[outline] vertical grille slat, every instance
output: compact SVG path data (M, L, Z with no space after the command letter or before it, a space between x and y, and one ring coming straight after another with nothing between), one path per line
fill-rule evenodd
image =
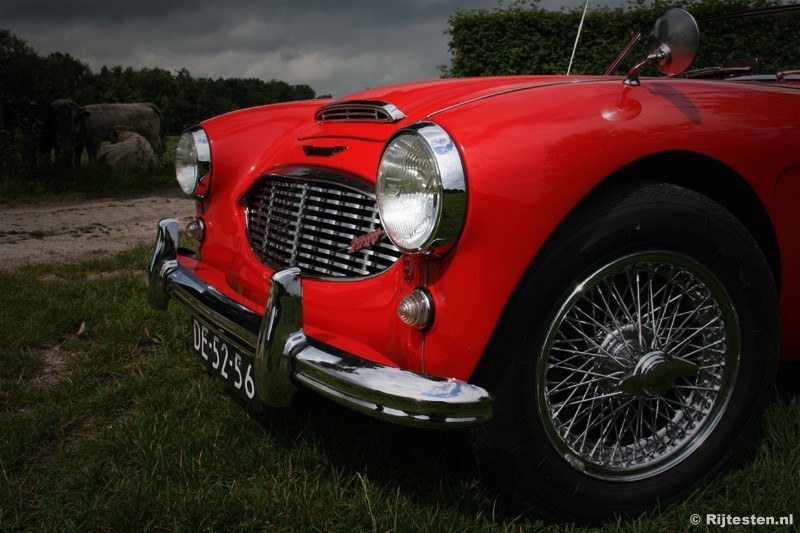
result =
M246 197L248 236L253 251L262 263L276 269L298 266L305 276L321 278L358 278L377 274L389 268L399 259L401 252L385 238L374 244L351 253L347 251L353 239L381 228L374 196L344 186L334 180L325 181L283 176L268 176L257 181Z

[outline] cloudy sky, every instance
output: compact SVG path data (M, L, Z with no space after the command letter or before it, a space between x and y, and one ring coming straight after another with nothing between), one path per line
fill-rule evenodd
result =
M449 64L447 20L457 9L495 9L499 0L74 0L0 0L0 28L8 29L43 55L58 51L65 52L86 63L96 72L102 66L158 67L173 71L186 67L194 77L250 77L282 80L292 84L308 84L319 94L331 94L336 97L370 86L438 77L437 65ZM582 7L586 0L541 0L540 6L550 9ZM626 5L626 0L590 0L590 7ZM514 0L504 0L503 5L510 5Z

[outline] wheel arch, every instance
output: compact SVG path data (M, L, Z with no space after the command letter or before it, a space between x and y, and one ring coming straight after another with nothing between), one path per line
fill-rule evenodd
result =
M604 185L642 179L646 175L648 180L673 184L697 192L723 206L746 227L758 244L765 256L772 272L778 292L781 286L781 257L776 234L767 211L757 193L742 176L725 164L713 158L700 153L685 151L666 151L647 156L631 163L618 170L602 181L595 189Z
M598 182L567 214L557 228L561 228L570 217L584 206L586 202L610 189L621 188L636 182L660 182L679 186L705 196L722 206L743 224L753 237L764 254L774 279L776 290L780 293L781 281L781 258L776 234L767 211L757 193L743 177L731 168L718 160L703 154L687 151L664 151L643 157L620 168ZM491 359L503 356L492 349L508 332L510 318L518 306L523 304L520 297L526 280L530 279L529 273L533 271L551 239L552 235L534 256L511 295L499 318L481 357L472 374L471 381L485 386L492 379L487 373L492 366Z

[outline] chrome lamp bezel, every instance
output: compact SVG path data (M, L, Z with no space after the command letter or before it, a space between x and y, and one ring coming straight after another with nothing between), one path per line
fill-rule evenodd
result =
M379 165L376 180L376 195L379 215L385 232L395 245L406 253L439 256L447 252L460 236L465 223L467 204L466 174L461 156L455 143L448 133L440 126L432 122L424 121L413 124L398 131L385 144ZM384 212L382 198L380 192L382 181L384 177L384 159L388 150L399 137L410 134L416 136L427 146L438 175L439 200L436 213L436 219L429 233L422 243L414 247L405 246L394 238Z
M211 169L211 149L207 134L200 126L195 126L185 131L180 137L176 151L176 178L183 192L188 196L203 200L207 194L209 186ZM194 163L185 165L184 170L190 173L189 180L182 180L180 176L181 170L178 166L180 158L177 153L182 147L184 141L191 142L189 149L193 151Z

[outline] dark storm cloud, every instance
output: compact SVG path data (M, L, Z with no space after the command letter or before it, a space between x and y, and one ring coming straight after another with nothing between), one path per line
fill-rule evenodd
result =
M282 80L292 84L307 83L319 93L331 93L337 96L365 87L400 81L436 77L438 65L449 63L446 30L448 17L458 9L495 9L498 0L218 0L0 0L0 27L8 29L26 41L40 53L65 52L87 63L95 70L103 66L161 67L170 70L186 68L195 76L226 77L253 77ZM543 0L540 5L550 8L582 6L583 0ZM594 6L610 3L591 0Z

